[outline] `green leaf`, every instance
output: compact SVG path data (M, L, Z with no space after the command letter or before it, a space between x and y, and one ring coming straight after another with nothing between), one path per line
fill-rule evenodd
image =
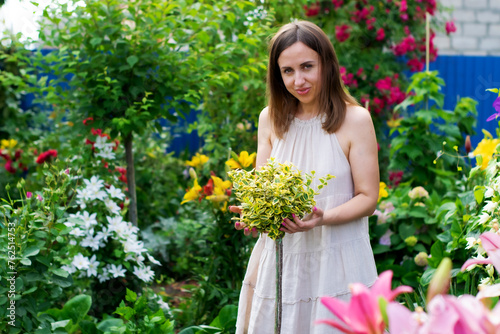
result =
M484 187L478 186L476 186L474 190L474 196L478 204L482 203L482 202L484 198Z
M102 42L102 38L98 37L95 37L90 40L90 44L94 47Z
M137 299L137 294L133 291L127 288L126 293L126 300L132 303L134 303Z
M55 275L60 276L65 278L68 277L69 273L65 270L61 269L55 269L51 271L55 274Z
M87 314L90 309L92 302L91 296L81 294L83 295L78 295L69 300L64 306L60 315L67 319L68 318L72 320L74 324L78 324L80 320L82 320Z
M139 58L137 56L133 55L126 58L127 62L130 66L131 67L133 67L139 60Z
M420 280L420 284L423 286L425 286L429 284L436 270L435 268L428 268L424 273L421 278Z
M54 321L51 325L52 330L59 328L64 328L71 320L69 319L67 320L63 320L55 322Z
M23 254L23 257L27 258L28 257L33 256L38 254L40 250L40 248L36 246L31 246L26 249Z
M97 329L105 333L110 333L113 327L121 329L123 326L124 328L124 323L122 319L118 319L113 318L104 320L97 325Z

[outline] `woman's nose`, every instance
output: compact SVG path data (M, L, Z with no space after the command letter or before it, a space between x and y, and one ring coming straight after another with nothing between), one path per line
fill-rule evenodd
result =
M296 86L301 86L305 81L303 74L299 71L298 70L295 74L295 76L294 81Z

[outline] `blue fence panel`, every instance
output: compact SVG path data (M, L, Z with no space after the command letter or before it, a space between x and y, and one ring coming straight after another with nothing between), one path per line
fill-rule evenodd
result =
M444 79L446 85L442 91L445 95L444 108L449 110L453 110L458 99L462 97L468 97L472 98L478 102L477 107L478 113L476 131L476 135L472 136L471 140L474 148L483 137L481 129L486 129L495 136L495 132L498 125L498 121L486 122L486 119L495 112L492 105L498 94L486 91L487 88L500 88L500 57L484 56L448 56L442 55L437 57L435 62L430 63L430 70L437 70L440 77Z

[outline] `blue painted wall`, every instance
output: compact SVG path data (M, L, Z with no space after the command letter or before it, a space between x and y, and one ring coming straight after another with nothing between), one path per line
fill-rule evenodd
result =
M445 95L444 108L449 110L453 110L456 104L457 99L463 97L470 97L477 101L478 116L476 130L477 134L471 138L473 147L484 137L480 129L486 129L495 136L496 129L498 126L498 121L486 122L486 119L495 112L492 105L498 94L486 91L487 88L500 88L500 57L484 56L446 56L442 55L437 57L435 62L430 63L430 70L437 70L440 77L444 79L446 85L442 91Z

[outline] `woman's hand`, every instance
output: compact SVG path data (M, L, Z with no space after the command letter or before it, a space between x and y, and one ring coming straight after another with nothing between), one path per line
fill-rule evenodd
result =
M248 236L251 234L254 237L258 237L259 235L258 231L254 228L251 230L247 227L246 227L244 223L239 222L235 222L234 227L235 225L235 229L239 230L243 230L245 235ZM228 210L234 213L238 213L241 215L242 210L240 206L229 206Z
M317 226L321 226L323 221L323 217L324 213L323 210L314 207L312 213L308 215L302 220L297 217L298 216L293 215L293 221L287 218L284 220L282 228L279 230L289 233L304 232L309 230Z

